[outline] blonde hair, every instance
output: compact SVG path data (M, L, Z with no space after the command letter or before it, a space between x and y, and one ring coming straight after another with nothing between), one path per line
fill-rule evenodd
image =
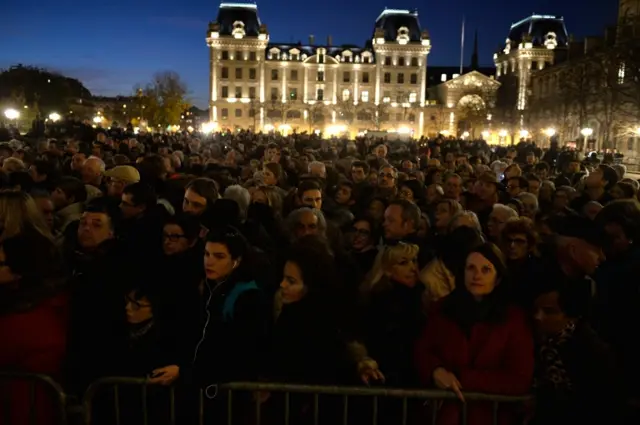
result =
M7 191L5 192L0 192L0 222L2 226L2 232L0 236L0 240L4 240L19 235L28 227L32 228L43 236L52 241L53 238L42 215L38 209L32 197L24 192L16 191Z
M17 158L11 157L5 159L3 163L3 167L7 173L9 173L17 171L24 171L25 169L25 165L23 161Z
M261 184L254 190L264 193L267 199L269 205L276 214L276 215L281 216L283 211L283 200L279 190L275 188L277 187Z
M373 266L366 278L362 286L362 292L368 292L389 282L386 274L392 270L390 269L395 265L403 258L412 258L416 257L419 251L419 247L415 244L399 243L397 245L385 247L377 256Z

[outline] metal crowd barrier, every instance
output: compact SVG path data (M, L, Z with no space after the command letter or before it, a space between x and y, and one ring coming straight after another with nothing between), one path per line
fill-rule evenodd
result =
M380 421L380 413L388 400L395 400L400 415L391 422L395 425L408 425L411 407L420 406L441 401L456 401L457 397L453 392L440 390L401 389L377 387L326 386L246 382L235 382L210 387L196 392L198 410L197 419L190 421L184 421L183 413L178 412L175 387L167 388L169 400L162 403L170 411L164 417L163 423L174 425L184 423L213 424L243 424L260 425L269 421L263 421L263 402L254 394L265 393L282 395L282 417L278 424L290 425L294 421L291 414L292 406L303 397L309 408L306 423L317 425L323 421L319 420L321 408L321 397L333 397L333 407L339 406L339 420L330 423L347 425L351 422L360 425L366 423L360 419L350 420L350 406L353 400L365 398L369 403L366 411L372 425L377 425ZM102 379L92 384L85 394L83 402L86 425L95 425L94 416L102 416L94 411L94 401L101 394L111 392L116 425L128 423L121 418L122 405L121 394L123 387L136 387L141 400L140 410L137 423L145 425L154 424L149 415L149 391L157 386L151 385L144 379L114 377ZM507 396L476 393L463 393L467 403L459 403L461 424L467 425L468 409L468 402L485 402L491 406L493 425L498 423L498 405L503 404L520 404L532 400L533 396ZM208 399L217 399L225 409L224 421L218 416L216 421L205 420ZM433 407L429 411L432 425L436 424L438 409ZM241 409L234 409L235 404L241 397L245 403ZM362 403L356 403L358 413L364 412ZM253 417L247 422L247 412ZM243 416L243 420L238 420L236 416ZM127 399L131 402L131 392ZM246 397L249 393L254 397Z
M49 376L44 375L4 371L0 371L0 424L23 425L21 424L38 425L43 423L55 425L67 425L68 421L66 409L67 405L67 397L62 387ZM21 391L26 388L26 392Z

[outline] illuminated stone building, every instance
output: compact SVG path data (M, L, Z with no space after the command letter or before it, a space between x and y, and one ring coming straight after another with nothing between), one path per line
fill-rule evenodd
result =
M209 25L206 41L210 52L210 120L219 128L239 128L266 131L276 129L285 133L292 131L321 131L326 134L354 133L365 130L379 129L410 133L417 137L422 136L425 120L427 57L431 47L428 31L422 29L416 11L386 9L376 19L374 32L365 46L344 45L334 46L330 37L323 43L311 36L307 43L279 43L271 41L267 28L260 20L256 4L224 3L220 5L217 19Z

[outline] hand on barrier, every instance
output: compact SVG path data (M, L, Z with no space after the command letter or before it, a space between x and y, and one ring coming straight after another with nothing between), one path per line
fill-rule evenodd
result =
M154 384L164 385L168 386L174 383L179 377L179 367L176 365L172 365L159 368L154 370L151 375L149 379L149 383Z
M363 383L369 385L373 381L384 383L385 381L385 377L379 369L377 362L375 360L368 358L361 360L358 364L358 373Z
M462 387L459 381L456 376L452 373L441 367L438 368L433 371L433 378L434 382L438 388L443 389L449 390L453 391L462 402L466 402L462 393Z

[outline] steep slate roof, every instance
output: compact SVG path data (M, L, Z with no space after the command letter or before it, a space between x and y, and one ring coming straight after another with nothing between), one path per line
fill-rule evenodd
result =
M244 28L247 36L258 36L261 23L258 14L256 5L248 3L221 3L219 9L217 18L215 22L220 25L220 35L232 35L233 25L235 21L242 21L245 26Z
M525 35L529 35L532 39L534 47L543 47L546 35L551 32L555 33L558 47L567 47L569 39L563 17L547 15L532 15L512 25L509 34L508 38L512 41L512 45L521 41Z
M421 28L418 17L418 12L414 11L390 9L385 9L377 19L375 25L374 31L380 28L384 30L384 37L386 41L396 41L398 33L398 29L401 27L406 27L409 31L409 38L411 42L421 42Z
M316 54L318 48L324 47L328 56L336 57L337 55L341 55L345 50L349 50L355 55L360 55L364 52L367 51L371 53L371 63L375 63L375 56L372 49L363 48L351 45L336 46L316 45L307 45L287 43L269 43L265 53L267 56L270 50L275 47L279 49L282 52L288 52L294 48L300 51L300 55L305 54L310 57Z

